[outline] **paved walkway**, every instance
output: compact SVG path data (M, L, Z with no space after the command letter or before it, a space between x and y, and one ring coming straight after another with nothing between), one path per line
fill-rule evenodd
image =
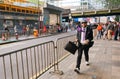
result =
M33 39L37 38L32 35L29 36L19 36L18 40L16 40L15 36L13 37L8 38L10 39L3 41L0 37L0 45L3 44L15 42L27 40ZM45 34L41 35L40 34L39 38L42 37L52 35L52 34L43 35Z
M81 73L79 74L75 73L74 70L76 64L76 60L77 52L76 55L71 55L69 56L60 63L59 64L59 69L63 71L64 73L63 75L53 74L49 74L50 71L53 71L53 69L51 69L38 78L39 79L120 79L120 43L119 41L115 41L111 40L112 41L104 40L95 40L95 44L94 45L90 50L89 55L90 53L90 66L86 66L85 64L84 55L83 57L81 67L81 71L80 69Z

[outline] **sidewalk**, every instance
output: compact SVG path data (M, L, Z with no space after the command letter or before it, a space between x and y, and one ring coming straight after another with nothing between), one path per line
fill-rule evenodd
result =
M3 41L0 37L0 45L10 43L15 42L28 40L33 39L37 39L32 35L28 36L19 36L18 40L14 37L16 36L13 37L8 38L10 39ZM49 34L45 35L41 35L37 38L48 36L49 36L53 34Z
M47 72L40 76L38 79L120 79L120 74L119 76L120 70L120 43L119 41L115 41L111 40L113 41L103 40L95 40L95 43L93 47L91 48L89 53L90 57L90 66L86 66L85 64L85 60L83 55L81 66L80 74L75 73L74 70L76 63L77 52L76 55L71 55L69 56L61 62L59 64L59 70L63 71L65 73L62 75L54 74L50 74L49 72L54 70L52 69L51 69Z
M1 37L0 40L0 45L10 43L22 41L33 39L35 39L37 38L33 36L35 35L29 35L31 36L24 35L26 36L20 35L22 36L18 36L18 40L16 40L15 36L11 37L7 40L3 41ZM56 32L54 33L45 33L44 35L44 33L38 36L38 38L50 36L59 34L61 34ZM67 33L65 32L60 32L63 33Z

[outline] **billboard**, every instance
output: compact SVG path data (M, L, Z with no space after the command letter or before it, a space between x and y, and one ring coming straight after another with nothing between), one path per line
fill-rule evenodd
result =
M9 0L7 1L14 2L26 2L26 0Z
M36 0L0 0L1 3L10 4L18 6L27 7L37 7L39 3L39 6L44 6L44 1Z
M26 0L26 2L32 3L37 5L40 4L38 5L43 6L45 2L44 1L36 0Z
M40 0L26 0L26 1L34 4L38 4L38 1Z

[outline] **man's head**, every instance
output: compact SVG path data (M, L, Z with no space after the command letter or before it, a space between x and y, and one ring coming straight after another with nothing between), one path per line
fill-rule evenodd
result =
M81 21L82 28L83 26L85 28L87 25L87 21L85 20Z
M108 21L109 24L113 23L111 22L113 21Z

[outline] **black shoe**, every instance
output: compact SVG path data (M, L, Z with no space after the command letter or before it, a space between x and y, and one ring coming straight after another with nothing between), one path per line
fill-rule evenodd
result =
M116 41L119 39L114 39Z
M74 71L79 74L80 72L80 68L75 68Z

